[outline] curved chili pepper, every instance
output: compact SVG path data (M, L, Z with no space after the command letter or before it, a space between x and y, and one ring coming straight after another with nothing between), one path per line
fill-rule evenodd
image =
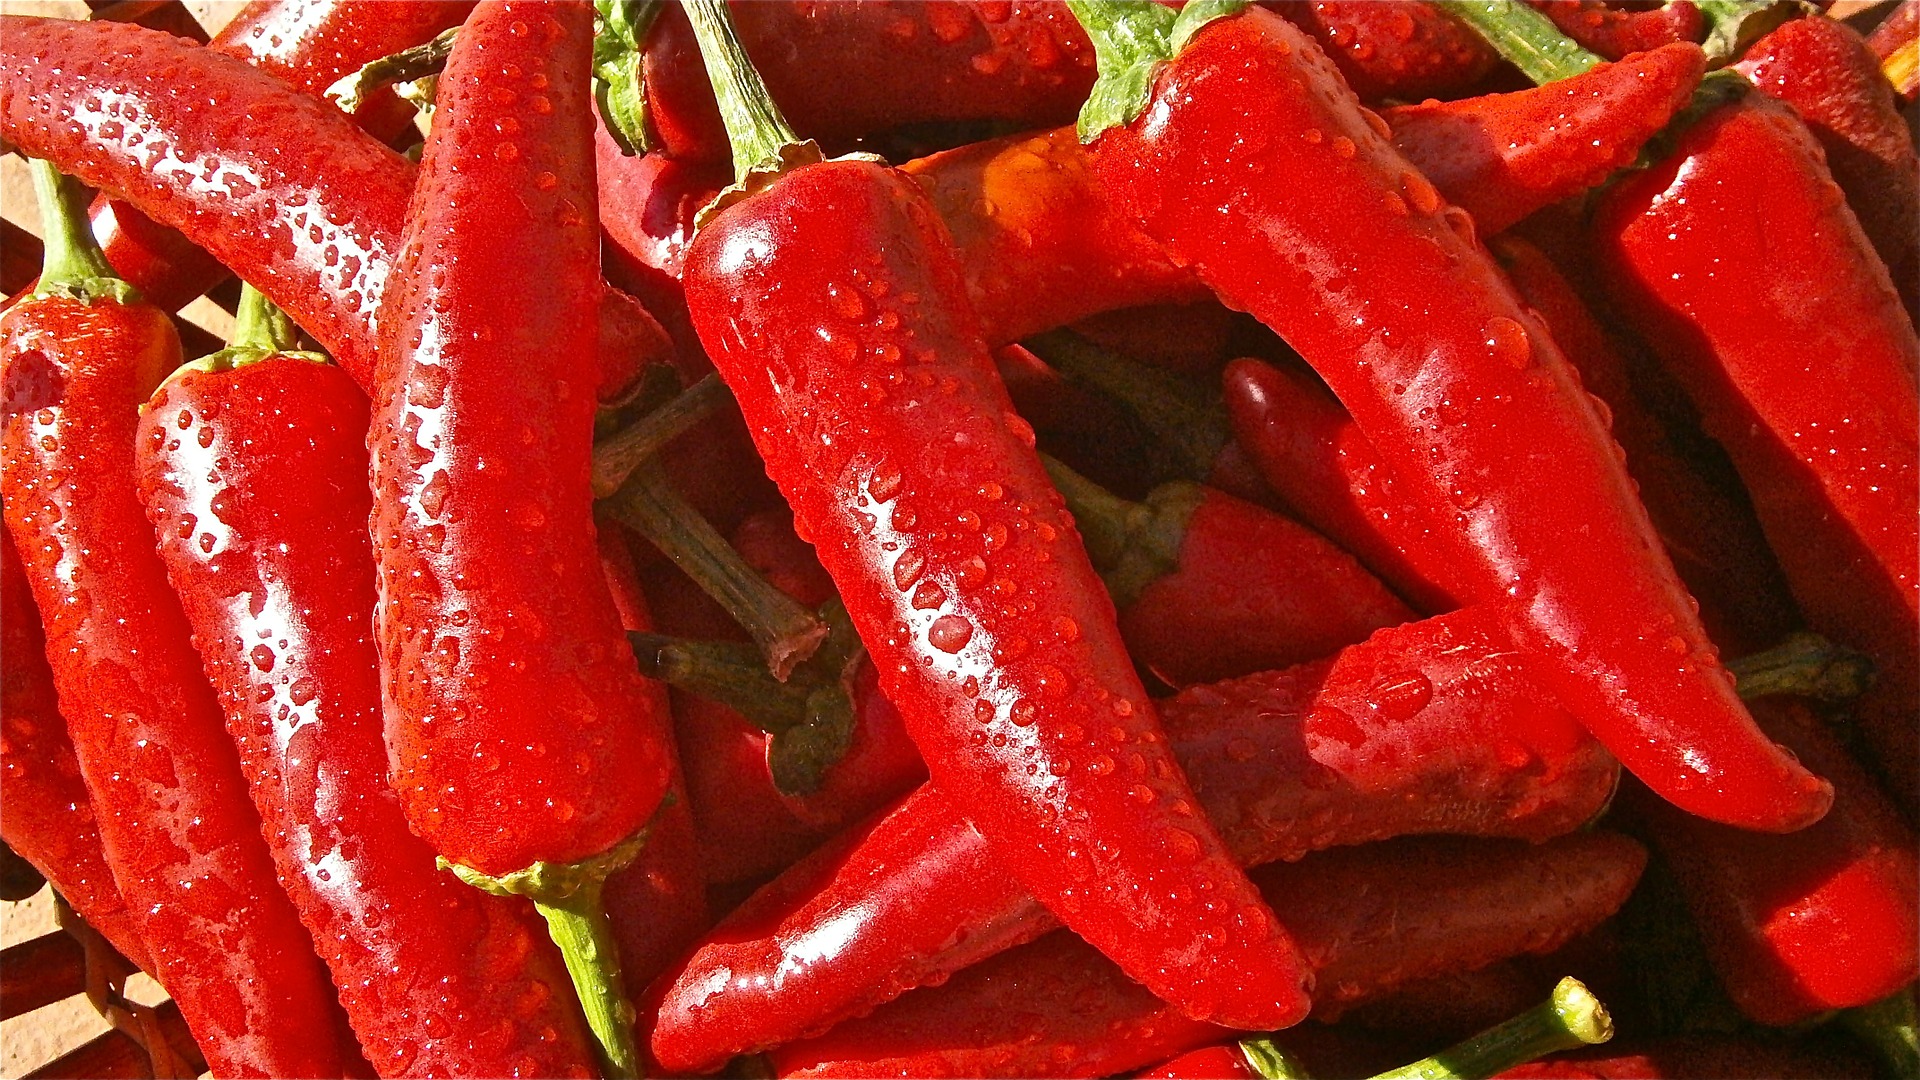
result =
M1825 152L1826 162L1870 241L1886 265L1911 317L1920 309L1920 155L1876 54L1856 30L1832 18L1796 18L1758 40L1734 67L1768 95L1793 105Z
M1217 825L1234 856L1247 865L1299 857L1319 848L1431 830L1542 840L1576 828L1603 807L1617 774L1611 760L1538 685L1483 609L1385 630L1327 661L1188 690L1163 704L1171 744L1195 786L1199 810ZM789 871L720 925L666 990L653 1036L653 1053L668 1068L698 1070L830 1025L1052 929L1054 924L947 799L930 787ZM1098 770L1121 763L1102 756L1087 763Z
M74 170L72 174L183 234L264 291L335 357L363 388L373 385L380 309L414 183L413 167L325 102L300 93L255 67L178 39L125 24L0 16L0 135L24 151ZM608 351L635 340L648 343L649 359L664 359L670 346L662 330L635 305L613 297L600 312ZM616 356L601 362L614 376L602 391L614 398L628 390L618 379L635 361ZM191 86L220 100L220 109L187 108L178 87Z
M1608 60L1619 60L1631 54L1657 49L1672 43L1702 41L1707 26L1704 17L1691 0L1677 0L1639 9L1605 0L1526 0L1532 6L1542 11L1571 39Z
M1299 664L1362 641L1375 630L1411 621L1415 615L1351 557L1320 536L1282 516L1220 492L1185 482L1156 487L1141 504L1120 499L1051 459L1047 466L1118 609L1120 631L1134 660L1172 686L1181 687Z
M372 520L380 587L377 626L393 781L413 828L471 884L533 896L555 932L611 1071L630 1075L636 1067L618 963L600 905L604 876L634 859L672 771L657 699L637 673L601 568L592 519L593 354L600 237L594 197L589 78L592 5L488 1L476 6L448 60L404 249L381 313L383 351L369 437L378 502Z
M1787 836L1763 836L1727 829L1648 806L1654 840L1682 886L1711 960L1730 996L1745 1014L1762 1023L1784 1027L1834 1009L1864 1005L1880 999L1920 977L1920 856L1912 830L1819 719L1798 703L1779 700L1755 711L1768 731L1836 783L1835 808L1817 825Z
M1418 977L1526 953L1546 952L1603 920L1623 903L1643 868L1646 854L1636 843L1611 833L1582 833L1537 846L1461 840L1403 840L1322 853L1295 864L1276 864L1256 872L1263 894L1290 925L1296 925L1317 972L1315 1014L1333 1017L1346 1006ZM1224 1037L1223 1029L1191 1020L1153 996L1072 935L1057 933L962 973L941 987L927 987L819 1037L783 1046L770 1054L774 1075L781 1076L1103 1076L1142 1066Z
M1920 10L1909 4L1897 4L1868 38L1868 43L1881 61L1881 70L1899 98L1910 106L1920 94Z
M1705 54L1692 43L1673 43L1548 85L1459 101L1400 106L1384 111L1395 145L1450 201L1471 213L1477 230L1486 236L1502 231L1535 211L1588 190L1633 161L1642 148L1688 102L1705 69ZM1562 127L1580 131L1582 137L1556 137ZM1558 158L1550 163L1531 159L1535 156Z
M49 669L40 620L23 567L10 536L0 532L0 663L5 667L0 683L0 777L4 778L6 797L0 801L0 835L12 853L40 872L84 920L138 966L151 971L153 966L102 853L98 827L65 721L58 711L53 672Z
M0 318L6 404L3 422L5 523L18 544L47 630L47 653L87 788L103 813L97 820L104 853L159 979L178 1004L217 1074L337 1077L364 1069L312 942L279 884L229 735L189 640L189 628L154 548L154 533L136 499L134 455L138 407L181 356L165 312L136 301L111 272L85 228L76 188L37 162L51 237L40 292Z
M932 121L1000 120L1026 127L1052 126L1069 121L1093 82L1093 57L1084 34L1063 5L1047 0L977 0L932 4L841 4L775 0L731 5L746 52L796 126L835 146L903 124ZM668 156L691 161L729 161L728 140L688 18L671 5L659 18L645 47L644 74L649 123Z
M1143 1080L1259 1080L1262 1074L1255 1072L1239 1042L1232 1042L1185 1052L1160 1065L1137 1074Z
M1479 39L1446 16L1435 4L1414 0L1386 4L1360 0L1338 2L1283 0L1266 4L1313 37L1355 92L1369 101L1387 97L1415 100L1456 95L1470 88L1493 70L1499 57Z
M355 1030L382 1076L592 1076L593 1056L556 955L537 940L538 924L520 902L481 895L435 867L433 850L413 835L386 778L377 656L372 638L375 562L364 523L372 510L365 445L367 398L342 370L310 354L288 355L292 334L276 335L259 323L258 296L248 291L234 348L180 369L161 386L143 412L138 443L141 494L206 668L225 709L282 881L327 962Z
M1163 59L1146 101L1132 101L1103 114L1096 109L1086 122L1097 176L1176 257L1189 261L1224 300L1261 318L1315 365L1409 493L1436 513L1435 525L1463 539L1477 599L1501 605L1517 645L1542 659L1542 679L1637 776L1692 813L1755 828L1786 832L1817 820L1831 800L1831 789L1765 738L1740 703L1642 509L1609 435L1556 345L1473 241L1465 220L1388 144L1386 123L1363 109L1298 29L1255 7L1199 26L1177 50L1164 35L1147 54ZM1173 33L1171 13L1155 7L1097 8L1075 2L1084 18L1158 24L1160 35ZM1125 61L1109 56L1109 78L1124 79ZM1326 192L1328 199L1296 200L1296 191ZM1113 48L1104 29L1095 44Z
M1682 133L1673 155L1657 167L1623 180L1603 201L1592 227L1622 313L1666 362L1701 410L1704 426L1730 453L1802 611L1815 630L1871 653L1880 669L1878 686L1860 705L1864 731L1903 801L1920 797L1920 731L1912 719L1920 683L1920 400L1914 379L1920 344L1883 267L1822 163L1820 147L1788 106L1753 95L1714 111ZM1764 262L1733 253L1768 251Z

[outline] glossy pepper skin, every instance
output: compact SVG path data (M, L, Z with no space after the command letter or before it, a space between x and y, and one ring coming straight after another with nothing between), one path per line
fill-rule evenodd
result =
M187 42L127 24L0 16L0 136L181 232L278 303L365 388L372 386L382 301L400 242L416 171L401 158L330 105L295 91L263 70ZM601 315L607 350L640 341L664 359L667 340L658 325L627 298L610 289ZM195 86L220 101L220 108L186 108L180 86ZM615 355L600 362L610 373L631 370L635 361ZM611 395L626 389L616 376L607 388ZM57 119L71 109L72 122Z
M1911 317L1920 309L1915 293L1920 291L1920 157L1878 56L1856 30L1834 19L1810 17L1791 20L1755 43L1734 66L1765 94L1793 105L1825 152L1826 161L1866 234L1889 271Z
M1259 1075L1253 1069L1236 1041L1189 1051L1146 1071L1136 1074L1144 1080L1258 1080Z
M1912 721L1920 687L1920 408L1914 379L1920 344L1884 269L1822 162L1820 147L1790 107L1751 94L1687 128L1671 158L1614 188L1599 209L1591 229L1619 309L1656 351L1699 408L1706 431L1727 448L1803 613L1814 630L1871 654L1880 669L1876 687L1858 706L1865 735L1903 802L1920 799L1920 730ZM1769 251L1765 261L1732 254Z
M1627 897L1645 863L1645 851L1620 835L1596 832L1567 836L1540 846L1462 840L1404 840L1322 853L1296 864L1275 864L1256 873L1263 892L1289 925L1301 926L1300 940L1316 966L1315 1014L1331 1018L1349 1004L1440 971L1477 967L1511 955L1549 952L1609 916ZM942 986L924 988L821 1036L783 1046L769 1055L777 1077L947 1076L951 1077L1102 1076L1137 1068L1222 1039L1230 1033L1179 1015L1068 933L1057 933L964 972Z
M48 665L40 620L23 567L10 537L0 532L0 666L0 773L7 795L0 803L0 836L15 854L34 866L85 921L137 965L150 971L152 963L102 854L97 821L64 720L58 711L53 673Z
M207 45L210 50L245 61L307 95L320 98L331 84L367 63L425 41L464 18L472 2L390 2L386 0L252 0ZM91 210L95 234L115 269L162 309L176 310L229 276L228 269L177 232L157 224L126 203L99 198ZM353 119L378 140L387 141L412 122L415 109L388 90L369 97Z
M1920 845L1895 808L1817 716L1795 701L1781 699L1756 705L1756 714L1768 731L1836 784L1834 810L1810 829L1783 836L1763 836L1720 827L1652 806L1643 808L1655 843L1675 872L1720 980L1741 1012L1761 1023L1785 1027L1833 1010L1876 1002L1920 977Z
M1499 57L1478 37L1434 5L1420 0L1399 0L1393 3L1312 0L1281 0L1266 4L1311 35L1333 61L1352 90L1367 101L1390 97L1410 100L1454 96L1470 88L1494 69Z
M591 1076L594 1058L562 967L526 901L485 895L435 867L433 850L412 834L386 776L377 655L372 637L375 562L365 526L373 502L366 481L367 399L343 370L311 357L273 355L224 370L187 367L163 384L143 412L138 440L141 495L209 678L219 695L285 888L320 950L367 1056L383 1076Z
M1252 312L1314 364L1413 497L1436 511L1436 525L1467 540L1476 599L1502 605L1516 644L1541 660L1542 679L1636 775L1692 813L1753 828L1787 831L1816 821L1831 800L1831 790L1764 737L1740 704L1618 461L1616 447L1556 345L1471 238L1465 213L1453 208L1388 144L1386 124L1360 106L1311 42L1285 21L1257 8L1203 26L1157 75L1147 110L1129 125L1107 128L1091 146L1097 174L1143 225L1232 305ZM1334 204L1289 198L1298 190L1344 193ZM1584 539L1577 553L1564 540L1575 533Z
M1546 85L1451 102L1429 101L1384 110L1395 147L1454 204L1469 212L1479 233L1489 236L1501 232L1537 210L1586 191L1633 162L1641 147L1686 104L1705 69L1705 54L1692 43L1674 43Z
M1196 791L1198 806L1245 865L1300 858L1313 850L1419 832L1448 832L1542 840L1574 829L1603 809L1618 773L1610 758L1537 684L1485 611L1470 611L1386 630L1328 660L1188 690L1162 704L1168 736ZM721 924L664 991L653 1037L653 1053L668 1068L699 1070L863 1013L915 986L928 985L1057 925L1001 865L996 855L941 793L927 788L787 872Z
M429 140L403 252L382 315L383 347L369 437L377 502L372 522L380 588L377 625L393 780L412 826L440 855L491 876L509 874L538 862L571 863L605 852L641 830L664 795L670 765L652 712L658 702L638 675L602 571L592 521L590 473L599 234L595 213L586 57L592 31L590 5L505 4L478 6L440 82L439 123Z
M1543 11L1568 36L1585 48L1611 60L1681 42L1699 42L1703 37L1707 26L1700 10L1689 0L1685 0L1637 9L1607 0L1526 0L1530 5Z
M952 242L913 180L869 161L835 161L798 168L708 222L688 252L686 285L695 327L738 401L770 474L795 510L797 532L814 544L936 784L953 794L1015 875L1060 917L1136 976L1192 1013L1258 1028L1296 1023L1306 1005L1296 953L1207 823L1178 813L1192 799L1115 627L1113 611L1033 448L1031 430L1012 410L968 303Z
M947 3L809 2L802 0L758 0L730 5L743 44L773 95L798 129L835 147L904 124L933 121L1000 120L1026 127L1046 127L1069 122L1094 81L1093 55L1084 34L1065 6L1054 0L959 0ZM690 25L676 5L663 11L647 43L644 65L650 123L668 156L689 161L724 162L729 159L728 141Z
M97 808L102 848L161 981L178 1004L217 1075L337 1077L364 1070L312 941L280 887L233 745L189 640L189 628L154 549L154 533L136 499L134 449L138 407L180 359L178 342L163 311L104 298L91 304L56 296L22 303L0 320L0 361L4 362L5 522L24 559L46 630L48 654L86 784Z

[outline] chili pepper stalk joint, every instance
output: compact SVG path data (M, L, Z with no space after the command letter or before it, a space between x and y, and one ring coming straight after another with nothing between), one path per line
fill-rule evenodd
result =
M34 298L63 297L88 305L108 299L124 306L140 301L140 291L117 275L90 233L86 212L91 196L81 183L59 172L50 162L36 159L31 162L31 172L44 223L44 268Z
M1246 0L1194 0L1177 13L1149 0L1068 0L1067 4L1093 41L1098 65L1098 77L1078 120L1077 133L1083 143L1090 143L1107 128L1129 123L1147 107L1157 65L1177 55L1194 33L1212 21L1237 14L1247 6Z

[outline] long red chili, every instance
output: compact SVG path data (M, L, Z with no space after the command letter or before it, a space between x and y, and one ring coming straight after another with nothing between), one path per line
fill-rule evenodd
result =
M1627 897L1644 865L1645 853L1636 843L1614 834L1595 832L1564 837L1540 846L1451 839L1404 840L1321 853L1301 862L1264 867L1256 873L1264 894L1290 925L1301 926L1300 940L1317 970L1314 1012L1327 1014L1413 979L1522 954L1548 952L1609 916ZM1154 997L1075 937L1059 932L962 973L943 986L924 988L819 1037L782 1046L769 1054L775 1076L1104 1076L1145 1065L1224 1037L1223 1029L1193 1021Z
M1640 9L1607 0L1526 0L1532 6L1541 10L1570 38L1610 61L1677 42L1699 42L1704 35L1707 23L1692 0L1678 0Z
M591 467L600 232L596 221L588 73L593 17L592 5L501 0L477 5L449 59L405 242L382 313L382 352L369 437L378 502L371 522L380 583L377 627L393 782L412 828L472 884L533 896L553 927L611 1071L627 1075L637 1068L618 968L600 906L601 881L634 857L669 781L671 766L658 699L638 674L601 566L592 516Z
M1592 227L1620 311L1642 334L1699 406L1706 431L1727 448L1801 608L1814 630L1869 652L1881 668L1877 688L1859 704L1864 731L1903 800L1920 793L1920 728L1913 723L1913 703L1920 694L1920 405L1915 379L1920 343L1887 274L1824 165L1818 144L1790 108L1758 94L1715 110L1685 131L1668 160L1617 185L1602 203Z
M139 404L180 360L178 343L164 312L136 301L111 272L86 230L77 187L36 162L51 235L40 292L0 319L4 380L5 518L23 557L47 633L48 656L83 774L96 807L102 848L159 979L176 1001L215 1072L224 1075L337 1077L364 1069L313 943L281 889L232 744L189 639L189 628L154 549L154 535L135 494L134 447Z
M1163 704L1168 736L1198 795L1194 809L1216 823L1234 856L1249 865L1411 832L1441 831L1542 840L1575 828L1603 808L1617 774L1610 759L1539 686L1484 610L1388 629L1326 661L1189 690ZM652 1050L669 1069L699 1070L825 1027L1052 929L1055 924L942 794L927 787L873 822L789 871L718 927L663 994Z
M48 665L41 623L22 564L9 535L0 532L0 666L0 778L4 779L6 798L0 801L0 840L41 873L84 920L138 966L151 970L152 963L104 858L96 819L64 719L58 711L53 673Z
M161 386L143 412L138 443L141 495L206 669L221 701L283 882L326 961L356 1034L382 1076L591 1076L595 1062L561 965L524 902L482 895L435 867L433 849L412 834L386 776L377 655L373 642L374 560L365 525L373 502L366 480L367 399L344 371L311 354L288 355L292 334L274 334L249 288L234 349L181 368Z
M1438 5L1420 0L1408 0L1387 4L1358 0L1280 0L1266 4L1313 37L1337 67L1350 88L1369 101L1389 97L1415 101L1430 97L1454 97L1473 86L1493 70L1499 57L1474 35L1446 16Z
M1005 866L1067 924L1153 989L1195 1015L1255 1027L1287 1026L1303 1017L1307 1001L1298 954L1206 820L1190 814L1193 799L1115 627L1113 611L998 377L965 293L958 258L930 205L911 179L872 161L846 160L791 166L705 223L687 254L686 288L695 328L738 400L770 473L795 510L797 531L815 545L933 777L995 846ZM797 142L742 61L720 75L739 172L779 163ZM725 47L724 7L705 0L689 7L711 66ZM755 112L740 111L737 94L751 95Z
M415 180L410 165L326 102L301 94L258 68L175 38L127 24L0 16L0 135L26 153L50 160L188 237L286 309L364 388L373 385L380 310ZM629 297L607 288L602 311L607 393L619 395L637 359L618 352L623 344L644 343L653 358L667 357L663 331ZM192 86L216 98L220 107L187 107L180 86Z
M1104 49L1120 19L1158 43L1145 51L1162 60L1148 98L1087 120L1096 172L1116 198L1232 305L1248 310L1278 331L1322 374L1403 484L1473 553L1475 597L1502 606L1517 645L1542 659L1543 680L1626 765L1663 796L1704 817L1785 832L1817 820L1831 800L1831 789L1765 738L1740 704L1634 492L1608 433L1552 339L1473 241L1465 220L1389 145L1386 124L1362 109L1312 43L1288 23L1256 7L1200 26L1190 18L1175 49L1171 13L1150 6L1115 9L1075 3ZM1115 79L1127 61L1113 55L1105 63ZM1330 193L1327 199L1294 199L1302 190Z

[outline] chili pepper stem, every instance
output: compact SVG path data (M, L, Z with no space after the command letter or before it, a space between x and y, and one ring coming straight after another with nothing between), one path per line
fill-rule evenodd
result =
M691 641L650 632L630 632L628 636L643 674L726 705L763 730L773 734L806 722L807 688L774 680L751 646L729 642Z
M1873 1047L1888 1068L1888 1076L1920 1076L1920 1014L1916 1010L1914 987L1909 986L1874 1003L1840 1011L1840 1021L1845 1027Z
M1564 35L1547 15L1519 0L1441 0L1443 9L1470 27L1532 82L1542 84L1578 75L1604 62L1602 57L1583 48Z
M1211 21L1239 13L1247 6L1246 0L1192 0L1177 13L1151 0L1067 0L1067 5L1094 44L1098 70L1097 80L1078 119L1077 132L1082 142L1090 142L1108 127L1130 123L1148 104L1156 66L1178 54L1192 34Z
M1771 695L1794 695L1825 702L1843 702L1863 695L1872 684L1875 666L1867 656L1811 633L1798 633L1773 648L1728 662L1727 668L1735 675L1739 695L1748 700Z
M1303 1064L1267 1036L1258 1036L1241 1040L1238 1045L1241 1052L1254 1072L1266 1080L1309 1080L1310 1075Z
M1228 419L1219 397L1179 377L1127 360L1065 329L1034 336L1025 343L1031 352L1069 377L1088 384L1124 405L1176 459L1180 470L1188 479L1205 480L1230 437Z
M384 88L436 76L443 70L461 28L457 26L443 31L427 42L372 61L328 87L324 95L345 113L354 114L364 105L370 96Z
M638 467L682 434L718 412L731 402L731 395L717 374L709 374L658 408L596 445L593 458L593 485L596 498L605 498L618 491Z
M185 363L168 376L165 382L170 383L190 372L204 373L229 371L276 356L300 359L319 364L333 363L324 353L298 350L299 329L285 313L251 285L243 283L232 332L227 346L213 353Z
M636 1080L643 1074L634 1029L637 1014L625 988L617 943L601 899L605 878L634 861L645 846L650 826L600 855L571 864L537 863L523 870L495 878L441 857L438 864L470 885L496 895L529 897L548 925L549 934L560 951L589 1027L595 1036L606 1080Z
M1470 1080L1490 1077L1548 1054L1606 1042L1613 1036L1612 1020L1602 1003L1578 980L1568 976L1557 985L1546 1002L1517 1017L1421 1061L1379 1074L1374 1080Z
M63 296L89 304L101 299L111 299L123 304L135 303L140 295L132 285L118 277L92 234L87 213L91 195L81 183L60 173L50 162L36 159L31 162L31 172L43 223L44 263L35 297Z
M1176 570L1189 519L1207 495L1197 484L1176 482L1155 487L1144 502L1136 503L1116 496L1044 453L1041 460L1056 488L1065 499L1094 564L1118 608L1129 608L1147 586Z
M650 122L644 83L644 54L647 35L665 0L595 0L596 22L593 65L595 98L608 132L628 157L656 149Z
M801 141L774 103L738 39L723 0L688 0L683 4L705 59L733 154L736 179L743 181L752 173L770 168L780 169L790 148L801 146Z
M726 540L653 469L637 470L609 504L616 517L643 535L718 602L746 629L761 649L774 676L783 682L793 668L813 655L827 635L830 628L748 566Z

